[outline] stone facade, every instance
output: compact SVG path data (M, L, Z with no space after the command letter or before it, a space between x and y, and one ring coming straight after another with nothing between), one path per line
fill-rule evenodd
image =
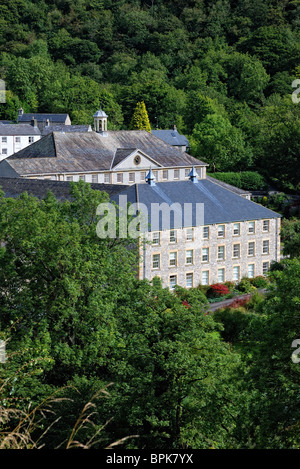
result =
M185 287L195 287L201 284L221 283L227 281L237 282L243 277L252 277L265 274L273 260L280 261L280 218L245 221L236 223L225 223L216 225L198 226L191 229L185 228L176 231L176 237L170 237L175 233L169 231L153 232L146 235L147 242L141 244L140 252L141 256L140 271L140 278L145 278L149 280L156 276L160 277L164 286L172 288L173 283Z

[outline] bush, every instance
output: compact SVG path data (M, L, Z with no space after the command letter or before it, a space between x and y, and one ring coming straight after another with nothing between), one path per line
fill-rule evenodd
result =
M241 310L235 310L230 307L218 310L213 314L214 320L223 324L224 329L221 333L222 338L227 342L236 342L242 339L246 332L248 328L251 317L248 313Z
M229 294L229 288L224 284L212 284L207 292L207 296L210 298L218 298Z
M225 284L228 288L230 293L232 293L235 289L236 286L234 282L228 281L226 282L224 282L224 286Z
M259 276L252 278L250 281L253 286L257 288L266 288L268 286L268 282L269 283L267 278L263 276Z
M213 177L226 183L245 190L254 191L264 190L268 187L265 179L262 175L257 172L253 171L245 171L243 172L224 172L209 174Z
M237 286L237 290L243 293L248 293L252 291L255 288L251 283L250 279L246 277L245 277L243 278L242 278L240 282L239 282Z

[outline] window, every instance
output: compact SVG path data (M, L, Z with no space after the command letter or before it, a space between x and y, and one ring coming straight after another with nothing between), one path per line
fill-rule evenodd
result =
M163 175L162 176L163 180L168 180L168 170L163 170Z
M262 268L263 274L264 275L266 275L269 270L269 262L263 262Z
M170 233L170 237L169 239L170 243L176 243L177 241L177 234L176 230L171 230Z
M240 267L238 266L234 266L233 269L233 281L239 281L240 279Z
M225 270L226 269L222 268L217 270L219 271L217 272L218 276L218 282L221 283L225 281Z
M234 223L233 228L233 235L236 236L240 235L240 223Z
M193 250L187 250L186 253L186 264L193 264Z
M185 176L186 178L189 177L190 171L192 171L188 168L186 168L185 171Z
M29 136L28 138L28 142L31 143L35 142L34 141L34 137L33 136Z
M180 170L176 169L174 171L174 179L179 179L179 171Z
M217 229L217 236L220 237L224 237L225 235L225 225L219 225Z
M141 171L140 174L141 181L145 181L146 177L146 172L145 171Z
M203 239L209 239L209 228L208 226L204 226L203 229Z
M73 181L73 176L66 176L66 181Z
M79 180L81 180L85 181L85 176L83 175L79 175Z
M169 281L170 289L173 289L177 284L177 275L172 275L169 277Z
M160 232L153 232L152 235L152 244L155 245L159 245L160 243Z
M135 182L135 173L131 172L129 172L129 182Z
M269 232L269 227L270 223L269 225L269 220L264 220L263 223L263 232Z
M169 257L169 265L172 266L176 266L177 264L177 252L170 252Z
M194 239L194 229L192 228L188 228L186 231L186 240L189 241L193 241Z
M104 183L110 183L110 173L105 173L104 176Z
M7 137L2 137L2 143L7 143Z
M249 264L248 267L248 276L249 278L253 278L254 276L254 264Z
M255 233L255 222L251 221L253 222L249 222L248 225L248 233Z
M263 254L269 254L269 240L263 240Z
M15 141L16 143L20 143L21 142L21 138L19 137L15 137Z
M5 155L7 155L7 148L3 148L2 150L2 154Z
M233 247L233 257L235 258L239 258L240 256L240 244L234 244Z
M225 246L218 246L218 252L217 256L218 260L224 260L225 258Z
M209 248L202 248L202 262L208 262L209 260Z
M187 273L186 276L186 288L192 288L193 286L193 273Z
M152 259L152 268L155 269L159 269L160 267L160 254L153 254Z
M158 181L158 171L156 170L151 171L153 172L153 175L156 181Z
M254 256L255 254L255 243L253 242L249 242L248 245L248 256Z
M208 285L209 283L209 271L203 271L202 274L202 282L201 280L202 285Z
M118 183L122 183L123 181L123 173L117 173L117 181Z

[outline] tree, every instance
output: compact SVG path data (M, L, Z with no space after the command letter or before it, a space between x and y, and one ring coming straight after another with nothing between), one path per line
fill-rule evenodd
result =
M201 293L187 295L188 308L184 301L185 296L180 288L175 295L167 289L163 289L159 279L155 279L152 285L147 281L137 282L133 291L128 291L125 299L119 303L117 319L120 342L119 347L114 350L114 356L110 368L115 384L111 390L111 398L106 404L107 414L114 418L107 428L112 434L113 439L119 438L121 434L139 434L139 438L125 448L178 448L182 447L201 448L225 448L234 443L230 439L230 433L234 425L239 406L238 400L234 402L233 396L235 385L233 379L239 363L238 355L230 353L228 345L221 341L219 335L219 328L211 317L203 315L203 306L206 302Z
M300 420L299 403L299 388L300 370L298 360L299 353L296 349L299 344L299 302L300 280L300 260L296 258L284 261L282 270L277 270L271 273L271 280L270 291L263 305L261 319L252 330L250 338L252 342L251 351L251 356L245 356L247 363L247 386L250 391L250 398L247 412L252 421L251 426L239 426L242 441L251 447L272 449L299 448L300 444L299 424Z
M134 113L131 120L130 127L133 130L145 130L149 132L151 132L151 128L149 120L148 115L144 101L137 103Z
M293 218L288 220L286 219L282 222L281 237L284 244L283 250L283 254L288 256L292 258L300 257L300 220L296 218Z
M99 203L107 201L107 194L91 190L90 186L81 183L72 187L72 201L63 203L57 201L51 194L42 202L25 194L16 200L1 198L0 237L6 247L1 249L0 266L0 294L1 328L5 328L12 322L18 321L18 327L10 342L12 346L30 332L37 337L50 334L50 353L56 365L48 372L47 381L58 387L84 368L86 373L104 365L107 353L114 341L115 322L113 313L116 296L122 291L124 281L127 289L135 274L135 249L128 250L128 244L134 245L134 240L100 239L96 232L97 217L96 210Z
M227 118L217 114L208 114L200 124L196 124L190 141L192 154L208 163L212 171L219 170L217 171L243 170L251 166L252 160L252 152L250 147L245 143L242 132L237 128L233 126Z

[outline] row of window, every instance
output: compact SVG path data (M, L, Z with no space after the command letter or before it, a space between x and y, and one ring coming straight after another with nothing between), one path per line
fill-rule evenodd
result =
M190 272L185 274L185 284L186 288L190 288L194 287L194 272ZM238 282L241 278L241 270L240 266L234 266L232 273L232 281ZM210 274L209 269L201 272L201 285L209 285L210 278ZM225 268L221 268L217 270L217 282L222 283L226 281L226 273ZM176 274L169 275L169 286L172 290L178 283L178 279ZM255 264L248 264L247 274L249 278L253 278L255 274ZM262 269L264 276L268 271L270 266L268 261L262 264Z
M152 269L160 269L161 257L160 253L156 253L152 255ZM185 257L185 265L194 265L194 250L186 250ZM178 255L177 251L169 252L169 266L178 266ZM201 252L201 262L209 262L210 256L210 248L204 247ZM236 259L240 258L241 253L241 249L240 244L234 244L232 251L232 258ZM217 251L217 260L225 260L225 246L218 246ZM262 245L262 254L268 255L270 251L270 244L269 240L263 240ZM248 250L247 252L249 257L255 256L255 242L248 242Z
M156 170L152 170L152 172L156 180L159 180L159 173L161 173L162 180L166 181L170 178L170 174L168 169L165 169L161 171ZM129 182L134 183L136 180L136 172L129 172L128 175ZM180 170L178 169L174 169L173 172L173 179L178 180L180 177ZM124 177L124 173L118 172L117 175L117 182L119 183L123 183ZM148 172L146 171L141 171L140 174L140 180L145 180L146 177ZM191 170L190 168L186 168L185 171L185 178L188 178Z
M92 174L91 177L91 182L94 183L98 183L98 174ZM104 176L104 182L106 183L110 183L110 175L109 173L105 173ZM87 177L86 175L79 175L79 180L81 180L86 181ZM66 180L68 181L72 181L74 180L74 176L66 176Z
M217 226L217 238L224 238L226 233L226 226L223 224ZM152 245L159 245L161 240L160 241L161 233L159 232L152 232ZM178 239L177 230L170 230L169 237L169 243L176 243ZM232 234L235 236L239 236L241 233L241 228L240 223L233 223ZM187 228L186 231L186 241L194 241L194 228ZM248 221L248 234L255 234L256 228L256 221ZM210 239L210 226L204 226L202 230L202 239ZM270 228L270 220L263 220L262 231L265 232L269 232Z
M34 136L29 136L28 139L28 143L33 143L34 141ZM21 141L21 137L17 136L19 137L16 136L15 138L15 142L18 143L22 142ZM7 143L7 137L2 137L2 143Z

